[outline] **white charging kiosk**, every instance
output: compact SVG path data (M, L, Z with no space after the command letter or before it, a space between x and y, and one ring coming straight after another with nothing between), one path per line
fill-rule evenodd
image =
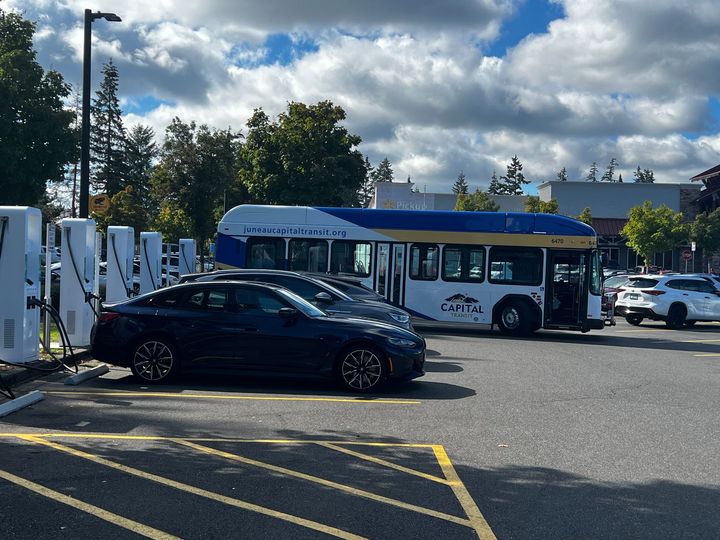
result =
M39 209L30 207L0 206L0 358L15 363L24 363L37 360L39 351L40 308L28 304L31 298L40 299L40 262L42 227L42 215Z
M141 232L140 237L140 293L143 294L154 291L162 287L162 235L158 232Z
M180 276L196 272L196 243L194 239L179 239L179 262L178 267Z
M94 319L93 313L90 302L94 286L95 275L96 225L92 219L86 219L66 218L61 221L62 239L60 297L60 315L65 325L70 343L74 347L87 347L90 343L90 334Z
M133 291L133 268L134 246L134 228L125 226L109 226L107 230L107 243L106 252L107 256L106 281L105 301L109 303L128 299Z

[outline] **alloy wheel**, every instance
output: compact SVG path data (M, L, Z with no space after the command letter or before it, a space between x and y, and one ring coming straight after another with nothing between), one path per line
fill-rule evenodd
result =
M340 368L343 380L348 387L357 390L367 390L376 386L382 377L382 363L378 356L372 351L365 349L357 349L349 352L342 361Z
M174 356L172 351L165 343L158 341L148 341L138 347L133 358L133 362L137 375L142 378L154 382L162 380L168 377L172 370L174 363Z

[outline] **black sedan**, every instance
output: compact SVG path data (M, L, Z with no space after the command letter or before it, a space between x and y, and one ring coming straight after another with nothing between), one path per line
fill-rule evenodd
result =
M390 379L411 379L424 375L425 342L418 334L382 322L363 319L331 317L290 291L275 285L232 281L192 282L165 289L106 307L92 330L92 354L96 359L131 369L134 375L145 383L165 382L181 371L229 372L319 375L334 378L348 390L363 392L374 390Z

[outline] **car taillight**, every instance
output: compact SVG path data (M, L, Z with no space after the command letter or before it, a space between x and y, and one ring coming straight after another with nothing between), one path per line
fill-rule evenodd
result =
M652 296L658 296L666 293L664 292L666 291L658 290L641 290L641 293Z
M108 322L120 317L120 314L115 312L107 312L102 314L101 314L99 318L98 317L98 322Z

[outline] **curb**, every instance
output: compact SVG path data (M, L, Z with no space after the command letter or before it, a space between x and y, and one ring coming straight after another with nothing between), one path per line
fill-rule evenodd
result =
M24 383L53 373L57 373L56 371L50 372L39 371L35 369L29 369L21 367L13 367L6 371L0 371L0 376L8 387L14 388ZM83 349L75 352L75 356L76 360L79 364L92 358L89 349ZM43 360L36 360L25 364L30 368L34 367L44 369L48 369L48 365L52 362Z

